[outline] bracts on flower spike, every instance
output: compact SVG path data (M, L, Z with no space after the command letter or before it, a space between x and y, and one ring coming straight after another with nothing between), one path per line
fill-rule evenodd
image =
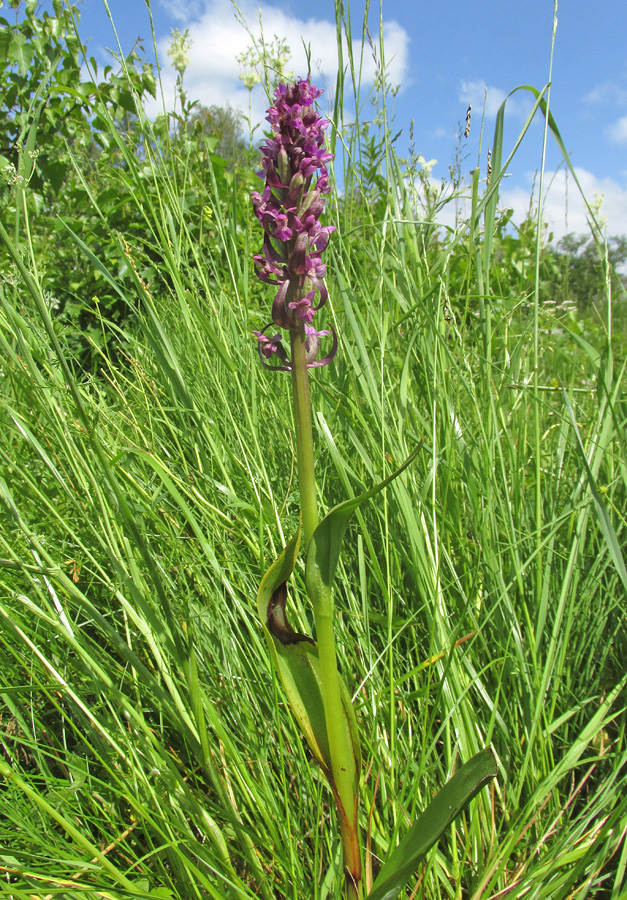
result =
M317 331L313 325L314 315L326 302L328 296L324 281L326 267L320 258L335 227L321 225L320 218L324 209L324 194L330 190L327 164L334 156L324 147L324 132L329 123L318 115L312 104L323 92L306 80L300 80L291 86L280 84L275 93L275 105L269 109L267 119L274 133L262 147L262 171L258 174L266 180L263 194L252 192L254 211L264 230L263 252L254 258L258 278L278 287L272 308L272 321L261 331L255 331L260 359L267 368L290 372L291 363L280 332L268 337L266 330L277 328L305 334L307 369L329 364L337 352L337 337L334 331ZM320 339L332 333L332 347L328 354L318 359ZM277 356L276 364L267 361Z

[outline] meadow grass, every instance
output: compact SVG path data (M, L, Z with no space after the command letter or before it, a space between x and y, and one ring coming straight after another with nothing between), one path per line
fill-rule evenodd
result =
M20 221L2 236L15 268L0 284L2 375L0 448L1 732L0 885L11 897L324 898L342 896L340 851L329 792L289 713L258 624L255 601L260 576L297 527L299 509L287 380L260 367L250 332L266 319L250 261L261 239L234 171L228 196L216 188L206 199L209 238L200 254L181 199L196 186L189 145L158 138L139 107L146 156L137 160L111 122L111 140L119 143L125 188L146 219L143 243L110 233L133 274L132 296L78 234L66 233L133 310L118 357L96 344L97 372L85 375L71 355L71 333L58 322L42 284L42 248L29 239L34 213L27 190L15 188ZM498 759L499 777L451 827L415 876L406 896L434 898L622 898L626 887L625 591L624 518L627 465L623 361L612 358L611 323L584 335L546 307L540 290L500 293L501 273L493 242L503 164L502 119L496 127L491 185L473 174L470 219L443 238L391 143L384 79L377 98L383 123L378 136L342 122L350 84L357 111L365 103L349 38L348 70L357 74L336 92L334 141L343 183L327 215L338 226L328 251L329 317L341 338L337 359L312 379L318 489L323 510L368 488L420 447L414 464L376 502L358 511L340 568L336 593L339 664L357 704L364 758L361 787L366 885L417 814L463 761L488 746ZM292 624L312 629L297 569ZM147 285L141 273L147 245L159 251L159 274Z

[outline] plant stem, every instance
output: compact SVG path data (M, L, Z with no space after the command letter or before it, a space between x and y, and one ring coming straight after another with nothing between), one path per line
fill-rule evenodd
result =
M303 544L306 551L318 521L314 468L313 441L309 387L306 363L306 341L303 323L298 332L291 331L292 385L297 455L297 466L303 525Z
M362 896L362 884L361 861L357 816L359 774L356 770L353 746L341 696L339 674L337 668L332 611L317 609L314 605L314 610L325 716L334 785L334 792L337 804L343 853L347 900L359 900Z
M360 774L355 772L355 762L351 738L342 701L335 647L332 609L323 610L314 608L325 717L330 752L334 792L337 804L343 853L347 900L362 900L361 860L357 822L357 780ZM297 454L297 465L303 525L303 543L306 551L319 520L316 498L310 397L306 361L306 337L303 323L298 332L291 331L291 355L293 399Z

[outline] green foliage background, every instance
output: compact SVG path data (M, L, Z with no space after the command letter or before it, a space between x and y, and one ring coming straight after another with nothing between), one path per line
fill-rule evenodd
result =
M0 498L1 890L15 897L340 897L343 879L327 790L283 702L256 619L255 598L260 575L294 531L298 517L287 381L260 368L249 331L267 323L270 298L251 266L262 238L248 202L257 163L246 146L226 160L220 138L186 97L178 114L147 121L141 101L159 87L139 48L83 83L76 11L55 2L53 15L40 15L29 1L15 22L1 19L0 199ZM329 318L341 337L337 360L313 379L320 505L326 509L382 480L419 445L418 459L379 503L359 511L339 570L338 623L342 672L356 699L363 746L362 796L367 878L455 769L485 745L499 761L499 782L482 792L418 871L407 897L622 897L626 888L625 597L626 408L624 394L625 296L615 267L626 259L625 239L573 238L555 247L532 217L515 230L496 202L506 149L495 132L492 177L470 172L471 217L449 233L433 225L443 196L414 155L398 158L387 118L388 87L382 73L375 88L380 126L343 126L342 91L358 93L358 84L338 84L333 141L344 190L331 198L327 218L338 227L328 252ZM290 597L294 627L311 629L299 570Z

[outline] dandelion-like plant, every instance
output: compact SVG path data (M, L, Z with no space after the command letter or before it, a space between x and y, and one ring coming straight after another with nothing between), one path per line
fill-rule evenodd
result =
M364 897L360 832L359 787L361 760L358 725L349 693L338 672L335 645L332 586L342 541L350 516L361 503L378 493L413 460L415 453L392 475L356 499L338 505L319 522L316 491L308 371L331 363L339 346L334 329L317 330L313 320L328 298L322 257L335 227L320 223L331 179L326 165L334 158L325 145L326 122L313 105L323 92L305 79L290 85L280 84L267 117L273 132L262 147L264 191L252 193L254 210L264 230L263 252L253 259L260 279L276 288L270 323L255 333L260 360L266 368L291 373L302 526L262 578L256 602L273 660L294 715L331 788L336 804L342 847L347 899ZM391 900L396 897L424 855L464 805L495 773L493 758L485 751L463 765L388 856L368 896L374 900ZM304 584L314 612L316 640L291 628L287 613L288 581L298 560L301 543L306 555Z

